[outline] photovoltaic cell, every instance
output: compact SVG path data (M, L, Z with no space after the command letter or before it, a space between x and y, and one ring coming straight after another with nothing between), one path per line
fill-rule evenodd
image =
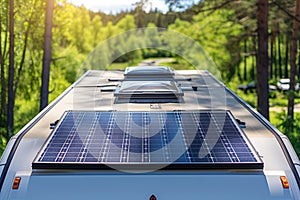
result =
M54 130L51 134L33 163L33 168L37 169L50 168L77 169L109 169L119 165L126 166L131 169L138 169L142 166L148 168L157 165L161 165L166 169L215 169L248 168L259 169L263 167L262 162L229 111L189 111L185 112L181 111L171 112L105 112L93 111L89 112L75 111L68 111L63 116Z

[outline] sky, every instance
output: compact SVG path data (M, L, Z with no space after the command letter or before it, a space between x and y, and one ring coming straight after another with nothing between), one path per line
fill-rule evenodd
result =
M122 10L128 9L132 9L133 8L132 4L133 4L139 1L140 0L105 0L107 1L101 0L67 0L67 1L72 3L75 5L80 6L84 5L87 8L94 11L99 11L99 10L108 14L112 12L112 13L116 13ZM152 9L159 8L157 9L164 12L168 10L168 7L164 4L164 0L149 0L149 5L147 6L148 8L152 7Z

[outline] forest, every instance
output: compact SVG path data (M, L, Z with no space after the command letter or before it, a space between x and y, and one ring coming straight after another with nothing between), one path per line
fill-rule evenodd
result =
M145 12L146 0L137 1L132 10L124 10L116 14L109 14L91 11L82 6L78 7L63 0L56 0L54 5L52 21L52 38L51 47L52 51L49 84L49 102L56 98L82 74L83 65L90 54L100 43L125 31L138 29L136 36L130 35L127 39L116 37L113 50L108 46L105 53L112 57L127 48L128 40L135 50L116 58L110 66L103 66L103 69L123 69L127 66L134 65L145 59L152 58L171 57L175 60L168 64L176 69L190 69L191 65L179 55L160 49L151 48L143 49L144 43L154 42L161 44L170 39L163 34L168 30L175 31L185 35L199 43L216 65L220 73L222 81L250 104L260 110L259 91L247 94L237 90L237 86L254 81L259 85L259 78L262 74L256 64L260 62L260 39L258 17L259 3L266 2L262 0L225 0L200 1L194 5L190 1L164 0L169 7L169 12L163 13L155 8ZM40 97L41 93L44 39L46 11L46 0L0 0L0 156L10 137L15 134L40 111ZM266 47L267 65L265 70L267 74L265 78L267 84L275 85L280 78L290 78L299 84L300 78L300 43L298 30L299 14L299 5L299 1L283 0L273 0L268 3L267 14L267 26L263 27L267 33ZM289 137L300 156L300 114L296 112L291 115L289 109L284 109L300 103L300 92L292 90L286 93L277 91L273 95L266 93L268 105L264 114L278 128ZM152 29L145 29L146 39L137 35L147 26ZM173 40L174 47L182 45L182 41ZM270 111L269 106L278 108L284 111ZM14 53L13 66L11 58L12 50ZM13 38L14 48L10 49ZM11 33L11 27L14 31L13 37ZM11 115L13 120L8 120Z

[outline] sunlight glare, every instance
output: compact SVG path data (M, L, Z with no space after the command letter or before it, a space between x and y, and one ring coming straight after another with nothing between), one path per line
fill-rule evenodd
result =
M119 12L123 10L130 10L134 8L133 4L140 1L136 0L128 0L124 1L116 0L105 1L85 0L66 0L71 3L72 3L77 6L81 6L83 5L87 8L94 11L100 11L104 12L108 14L111 13L115 13ZM164 4L164 0L150 0L148 4L145 9L145 11L150 11L152 7L153 11L156 8L162 12L166 12L168 9L167 5Z

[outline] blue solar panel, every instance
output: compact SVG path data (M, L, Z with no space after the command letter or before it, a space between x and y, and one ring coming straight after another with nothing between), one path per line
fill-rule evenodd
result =
M248 140L233 118L230 112L226 111L191 111L185 112L181 111L171 112L105 112L93 111L89 112L73 111L68 111L63 116L43 147L33 163L33 168L60 168L75 169L79 168L94 169L104 169L113 168L116 166L130 166L131 169L137 169L141 166L151 168L151 166L159 165L166 169L217 169L224 168L228 169L233 168L251 168L258 169L263 167L263 163L259 158Z

